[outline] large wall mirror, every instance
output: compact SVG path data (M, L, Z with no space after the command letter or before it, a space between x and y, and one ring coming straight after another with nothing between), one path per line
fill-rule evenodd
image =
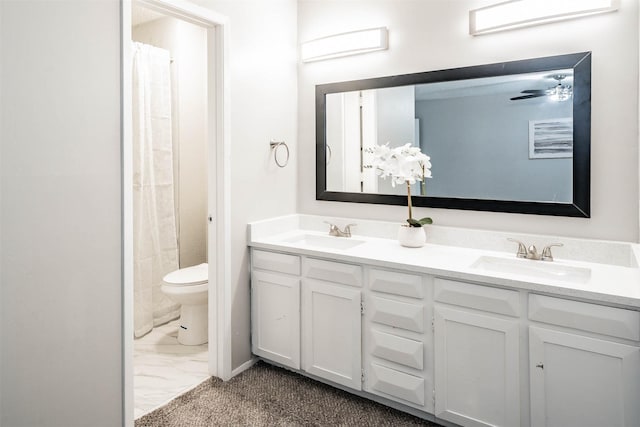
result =
M433 176L412 190L415 206L583 217L590 217L590 146L591 52L550 57L321 85L316 86L316 199L323 200L387 204L406 204L405 186L392 187L390 180L382 180L370 167L367 148L376 144L403 145L409 143L420 147L431 159Z

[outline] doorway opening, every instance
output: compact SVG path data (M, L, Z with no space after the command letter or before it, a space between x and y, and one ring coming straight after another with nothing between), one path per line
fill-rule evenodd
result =
M208 9L180 0L135 0L122 2L123 226L123 385L124 426L133 426L133 420L196 385L210 375L226 379L231 377L230 296L228 223L230 219L229 196L229 120L226 51L226 18ZM197 287L199 299L194 303L192 298ZM194 272L203 277L193 278Z

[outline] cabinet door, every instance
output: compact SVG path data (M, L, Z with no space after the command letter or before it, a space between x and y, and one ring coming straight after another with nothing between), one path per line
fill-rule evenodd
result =
M300 281L298 277L253 270L251 283L252 309L252 349L253 353L291 368L300 369Z
M435 416L465 426L520 426L519 343L519 328L518 321L468 311L436 306L434 311L435 385Z
M531 427L550 426L566 427L575 426L585 427L618 426L636 427L640 425L640 348L583 336L534 327L530 327L529 341L530 351Z
M303 279L303 330L302 334L303 348L303 369L309 373L357 390L361 390L361 290L310 279Z

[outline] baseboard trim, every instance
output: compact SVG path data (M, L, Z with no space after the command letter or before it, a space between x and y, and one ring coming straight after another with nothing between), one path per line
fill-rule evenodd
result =
M237 375L252 367L259 359L255 357L251 356L253 357L249 360L242 364L238 367L232 370L231 374L231 378L232 378Z

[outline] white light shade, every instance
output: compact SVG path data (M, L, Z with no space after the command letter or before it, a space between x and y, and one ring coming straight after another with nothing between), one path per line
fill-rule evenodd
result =
M469 31L471 35L476 35L540 24L618 10L619 6L619 0L513 0L469 11Z
M315 61L363 53L380 50L384 50L388 48L388 30L384 27L361 30L338 34L325 37L309 41L303 43L301 49L301 57L303 62Z

